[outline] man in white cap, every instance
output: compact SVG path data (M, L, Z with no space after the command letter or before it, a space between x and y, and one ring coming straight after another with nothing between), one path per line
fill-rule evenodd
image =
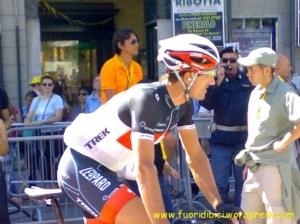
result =
M285 223L296 223L296 220L300 218L300 177L292 147L294 141L300 137L300 97L293 91L289 85L274 75L274 70L277 59L277 55L271 48L260 48L250 52L248 56L237 60L240 64L247 67L249 80L256 87L252 92L249 100L248 111L248 138L246 144L246 149L241 151L235 158L236 165L245 165L245 173L247 176L243 187L241 207L247 215L251 213L252 217L246 215L247 223L270 223L274 224Z

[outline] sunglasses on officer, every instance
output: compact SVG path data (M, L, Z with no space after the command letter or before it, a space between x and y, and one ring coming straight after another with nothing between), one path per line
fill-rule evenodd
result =
M232 63L236 63L237 61L237 59L235 58L222 58L222 62L224 63L228 63L228 62Z

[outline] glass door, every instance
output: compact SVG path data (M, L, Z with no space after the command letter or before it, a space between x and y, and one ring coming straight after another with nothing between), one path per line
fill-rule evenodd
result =
M48 41L42 42L42 51L41 55L42 67L42 73L52 75L58 82L63 83L63 86L59 93L71 104L76 101L78 90L81 86L87 86L91 87L93 76L97 74L96 57L96 45L93 41L88 42L84 42L76 40L71 40L67 41Z

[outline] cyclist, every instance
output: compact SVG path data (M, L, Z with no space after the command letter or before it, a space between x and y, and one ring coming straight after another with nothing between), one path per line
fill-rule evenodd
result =
M166 66L166 77L163 81L136 85L126 91L118 94L105 104L94 112L89 114L80 114L65 131L64 138L67 147L60 161L58 169L58 184L71 199L85 211L85 220L87 224L96 223L168 223L168 219L155 219L154 214L158 212L164 212L164 208L154 162L154 144L159 143L169 130L177 126L183 147L186 152L187 162L198 185L211 205L218 211L233 211L234 208L228 208L222 202L218 193L208 160L199 143L195 125L192 120L193 108L190 98L203 99L207 88L214 83L215 68L219 61L218 51L212 42L205 38L192 34L182 34L159 42L161 46L158 57ZM133 161L136 165L136 177L141 197L137 197L130 189L117 179L116 173Z

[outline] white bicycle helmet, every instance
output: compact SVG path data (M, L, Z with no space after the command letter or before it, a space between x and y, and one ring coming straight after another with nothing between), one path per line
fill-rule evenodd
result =
M193 67L198 70L202 70L202 71L214 69L220 60L218 50L212 42L206 38L199 36L195 34L183 34L159 41L161 47L159 50L157 59L165 64L168 70L173 71L177 71L181 69L193 69Z
M199 74L215 74L215 69L220 60L219 54L217 49L215 45L208 39L195 34L183 34L159 41L160 47L157 58L158 60L163 62L168 70L175 74L177 78L181 84L184 88L186 100L189 100L189 94L190 90L196 79ZM179 74L182 71L190 71L194 73L191 81L187 86L183 81Z

